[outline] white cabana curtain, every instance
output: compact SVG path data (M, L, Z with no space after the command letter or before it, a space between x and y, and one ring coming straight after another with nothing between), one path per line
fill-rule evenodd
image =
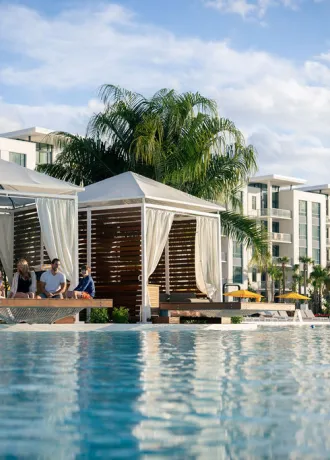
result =
M61 270L70 282L70 290L74 289L78 284L79 268L75 259L77 253L76 249L78 244L77 235L76 204L74 200L62 199L38 198L36 200L37 210L41 228L42 238L50 259L59 258L61 263Z
M201 217L197 217L196 220L195 256L195 269L197 286L200 291L205 294L213 301L221 301L221 283L219 261L220 259L219 254L220 250L218 240L218 218Z
M159 262L169 236L175 213L169 211L157 210L146 208L146 249L147 271L147 279L146 284L148 284L148 280L149 278L155 270ZM147 304L144 308L142 319L144 321L151 317L151 312L149 296L147 290Z
M14 241L13 242L14 228L14 219L13 214L0 214L0 258L7 276L10 283L12 282L13 274Z

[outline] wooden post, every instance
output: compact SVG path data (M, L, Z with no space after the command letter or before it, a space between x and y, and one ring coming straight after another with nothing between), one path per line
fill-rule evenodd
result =
M165 288L166 294L170 294L170 268L169 249L169 239L168 239L165 246Z

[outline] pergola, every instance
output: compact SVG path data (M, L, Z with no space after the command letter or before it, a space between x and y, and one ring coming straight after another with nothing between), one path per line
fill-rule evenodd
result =
M172 290L181 291L200 291L213 300L218 302L222 300L221 284L221 226L220 213L225 209L217 204L200 199L150 179L131 172L127 172L86 187L85 191L79 194L79 217L80 259L84 259L91 266L98 297L111 296L114 300L114 305L130 307L131 316L139 320L146 321L151 315L150 282L160 285L161 291L169 294Z
M36 269L51 259L58 257L61 261L61 268L73 287L77 284L79 271L78 248L78 204L77 193L83 190L82 188L0 159L0 258L7 277L11 281L14 269L14 259L22 257L27 259L30 265Z

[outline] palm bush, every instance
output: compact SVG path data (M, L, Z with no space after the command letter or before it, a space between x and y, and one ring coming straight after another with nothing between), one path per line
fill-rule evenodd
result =
M180 94L172 90L162 89L150 98L112 85L104 85L100 91L100 97L104 105L104 109L92 117L88 125L86 137L74 136L68 133L58 132L53 134L54 144L62 150L53 165L40 165L37 169L58 178L70 181L78 185L88 185L126 171L133 171L201 198L216 201L225 205L227 210L222 213L222 225L224 233L241 243L254 246L255 251L266 251L267 235L255 221L243 216L238 193L250 176L256 172L256 153L253 147L245 145L243 136L232 121L219 117L216 103L198 93L189 92Z

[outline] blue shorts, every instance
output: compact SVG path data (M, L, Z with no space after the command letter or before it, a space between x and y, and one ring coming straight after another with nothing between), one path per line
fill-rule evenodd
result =
M53 296L49 298L50 299L60 299L64 298L60 296L62 295L55 295L57 296ZM44 299L48 299L48 297L43 293L42 294L41 292L40 297Z

